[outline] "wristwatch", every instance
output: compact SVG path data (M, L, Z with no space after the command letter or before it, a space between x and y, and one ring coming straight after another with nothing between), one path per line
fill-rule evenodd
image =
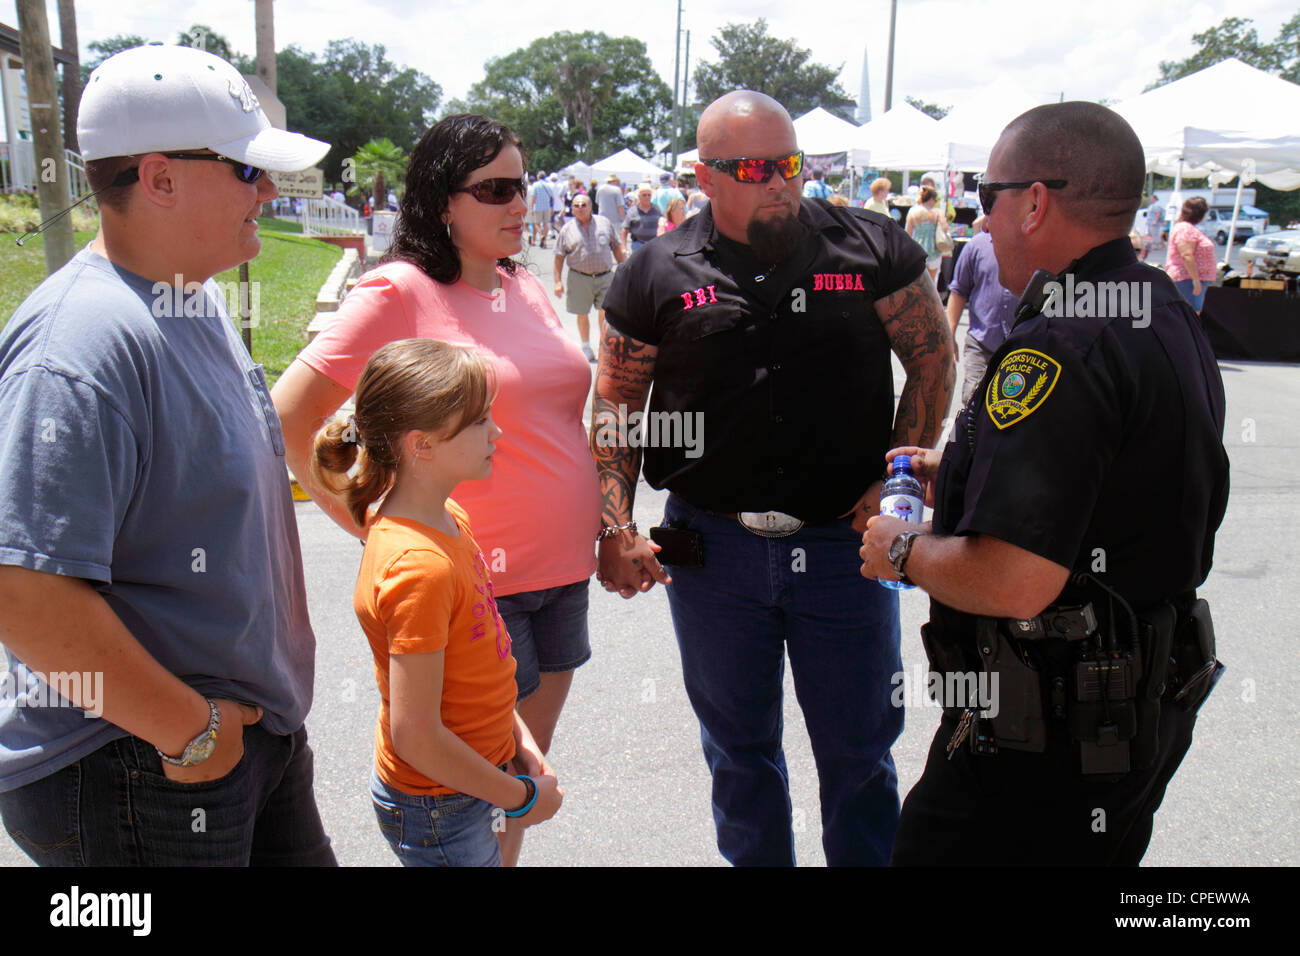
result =
M888 559L893 570L899 575L902 582L909 585L913 584L905 573L905 566L916 538L920 536L921 532L911 531L905 531L898 534L892 541L888 550Z
M221 713L213 698L205 698L210 708L210 718L207 728L188 743L179 758L169 756L156 747L156 749L161 759L165 762L176 766L191 767L198 765L207 759L214 753L221 724Z

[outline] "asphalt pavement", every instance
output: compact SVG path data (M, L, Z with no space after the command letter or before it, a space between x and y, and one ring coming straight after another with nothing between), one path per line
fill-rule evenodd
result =
M1229 510L1217 537L1214 569L1200 593L1212 604L1226 674L1202 711L1195 740L1158 813L1144 866L1295 865L1298 861L1298 760L1296 623L1300 582L1300 376L1295 365L1221 362L1228 403L1225 441L1233 467ZM590 619L593 657L577 672L550 757L567 796L556 818L527 832L520 864L534 866L640 865L693 866L725 865L714 844L707 771L701 754L698 727L685 697L664 588L625 601L592 585ZM378 700L368 646L352 612L351 596L362 548L309 502L296 505L312 622L318 639L315 703L307 724L316 759L316 797L341 865L395 866L397 862L378 831L367 789ZM817 782L811 751L787 671L784 744L790 777L798 861L802 865L822 865ZM905 730L893 750L902 795L917 781L939 716L934 708L914 705L907 710ZM901 595L904 670L926 664L918 633L929 607L926 595L916 590ZM666 493L639 484L634 518L642 528L659 522ZM10 840L0 840L0 866L29 863ZM549 289L551 252L532 255ZM894 360L896 393L903 381L902 369ZM574 318L565 316L565 325L576 338Z

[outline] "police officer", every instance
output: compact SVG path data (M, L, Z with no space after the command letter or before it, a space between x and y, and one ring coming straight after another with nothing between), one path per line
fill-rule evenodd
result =
M1011 122L996 145L980 190L1004 287L1021 296L1011 334L997 352L941 455L912 447L913 461L934 507L933 526L917 531L886 515L871 519L861 551L864 577L896 579L902 574L931 594L931 619L922 633L946 708L923 775L905 801L893 857L895 864L974 863L1137 864L1146 850L1155 811L1190 742L1195 712L1218 672L1207 606L1193 595L1210 568L1214 536L1227 504L1228 462L1222 443L1225 396L1214 356L1197 320L1164 273L1137 262L1127 235L1144 186L1144 152L1124 119L1097 104L1074 102L1037 107Z
M878 507L882 454L902 436L936 435L956 378L952 342L920 249L887 217L800 199L802 156L787 111L763 94L738 90L712 103L700 118L697 177L711 204L619 266L606 301L608 332L603 338L593 419L593 442L604 498L598 577L627 598L662 581L667 587L689 697L701 725L705 757L713 776L713 809L720 851L735 865L791 865L794 861L790 800L781 745L782 677L786 650L818 767L826 860L831 864L886 864L897 819L896 775L889 751L902 726L902 712L889 701L899 662L897 598L860 578L857 551L866 520ZM672 571L672 582L631 520L640 450L614 427L642 408L653 379L644 473L652 486L670 488L661 556ZM908 373L895 415L890 350Z

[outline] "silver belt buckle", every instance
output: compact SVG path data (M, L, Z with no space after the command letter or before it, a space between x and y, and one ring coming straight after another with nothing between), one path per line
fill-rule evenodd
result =
M775 511L767 512L740 512L737 517L740 524L752 533L766 537L784 537L794 534L804 526L804 522L790 515Z

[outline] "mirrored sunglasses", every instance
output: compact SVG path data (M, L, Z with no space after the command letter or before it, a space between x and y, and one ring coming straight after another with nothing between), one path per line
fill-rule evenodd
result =
M737 158L733 159L701 159L701 163L711 168L722 172L743 183L767 183L775 173L779 171L783 179L790 180L800 175L803 168L804 154L801 150L787 156L774 159Z

